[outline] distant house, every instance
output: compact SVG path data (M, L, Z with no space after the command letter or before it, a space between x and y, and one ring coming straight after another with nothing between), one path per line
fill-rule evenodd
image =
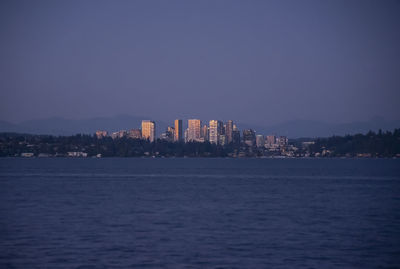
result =
M88 154L84 152L68 152L67 155L69 157L87 157Z

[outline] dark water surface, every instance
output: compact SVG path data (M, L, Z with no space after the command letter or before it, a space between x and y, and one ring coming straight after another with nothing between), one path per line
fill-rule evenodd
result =
M370 159L366 160L348 159L133 159L0 159L0 268L400 268L400 160Z

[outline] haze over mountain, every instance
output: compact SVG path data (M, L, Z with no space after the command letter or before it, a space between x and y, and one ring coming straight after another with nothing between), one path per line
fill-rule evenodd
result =
M113 117L99 117L79 120L60 118L50 118L25 121L18 123L12 123L5 121L0 121L0 132L13 132L37 134L66 135L71 135L79 133L92 134L97 130L105 130L109 132L113 132L121 130L127 130L135 128L140 128L142 119L147 119L149 118L126 115L118 115ZM310 137L325 137L333 135L340 135L360 133L365 133L371 130L376 131L380 129L385 130L392 130L400 127L400 121L387 121L381 118L376 117L368 121L364 121L344 123L328 123L319 121L303 120L293 120L267 126L256 125L240 122L235 122L240 130L247 129L254 129L259 134L267 135L271 134L288 136L289 138ZM173 126L173 120L167 122L155 120L156 122L157 136L164 132L167 126ZM187 119L184 119L184 127L187 127ZM204 120L202 124L208 124L208 120Z

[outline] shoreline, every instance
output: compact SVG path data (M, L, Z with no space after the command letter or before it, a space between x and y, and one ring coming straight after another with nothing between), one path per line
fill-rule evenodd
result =
M123 157L119 156L97 157L94 156L90 157L79 157L57 156L40 157L38 156L27 157L19 156L1 156L0 159L60 159L312 159L316 159L320 160L325 159L400 159L400 157L296 157L278 156L272 157L274 156L268 157L264 156L258 157L215 157L193 156L185 156L181 157L171 156L168 157L164 156L137 156Z

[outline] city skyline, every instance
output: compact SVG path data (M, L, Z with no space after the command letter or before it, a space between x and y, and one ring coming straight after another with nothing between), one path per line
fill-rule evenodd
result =
M27 121L19 124L14 124L2 121L0 121L0 132L12 132L37 134L70 135L80 133L91 134L98 130L102 129L111 133L117 130L128 130L141 128L141 120L150 117L137 117L126 115L120 115L115 117L105 118L99 117L81 120L75 120L59 118L51 118L40 120ZM382 118L376 118L368 121L360 122L346 122L338 124L330 124L326 122L297 120L289 121L274 125L263 125L260 121L252 124L235 120L236 125L246 128L251 128L263 133L279 133L287 136L291 138L308 137L326 137L334 135L341 135L361 133L365 133L371 130L376 132L380 129L384 130L392 130L400 126L400 121L388 121ZM168 126L174 127L171 123L172 119L165 122L157 119L152 119L157 122L156 131L159 134L165 131ZM201 132L208 132L204 127L204 123L208 123L210 119L202 119L203 124ZM181 130L187 129L187 119L183 119ZM229 119L222 120L227 123Z
M208 142L212 144L223 146L231 144L238 145L243 143L250 147L265 148L272 150L281 149L288 145L288 138L282 135L278 136L276 133L270 134L261 134L250 128L246 128L242 130L243 135L232 119L225 122L218 120L211 120L206 124L203 125L201 119L187 119L187 127L183 133L183 119L175 119L172 126L168 126L164 132L157 134L156 129L156 122L151 120L142 120L141 127L137 129L121 130L110 132L103 130L97 130L94 135L99 139L105 138L109 136L113 139L125 138L140 139L147 140L152 143L158 140L164 140L170 142L183 142L187 143L194 142L199 142L201 143ZM179 135L184 133L184 136Z

